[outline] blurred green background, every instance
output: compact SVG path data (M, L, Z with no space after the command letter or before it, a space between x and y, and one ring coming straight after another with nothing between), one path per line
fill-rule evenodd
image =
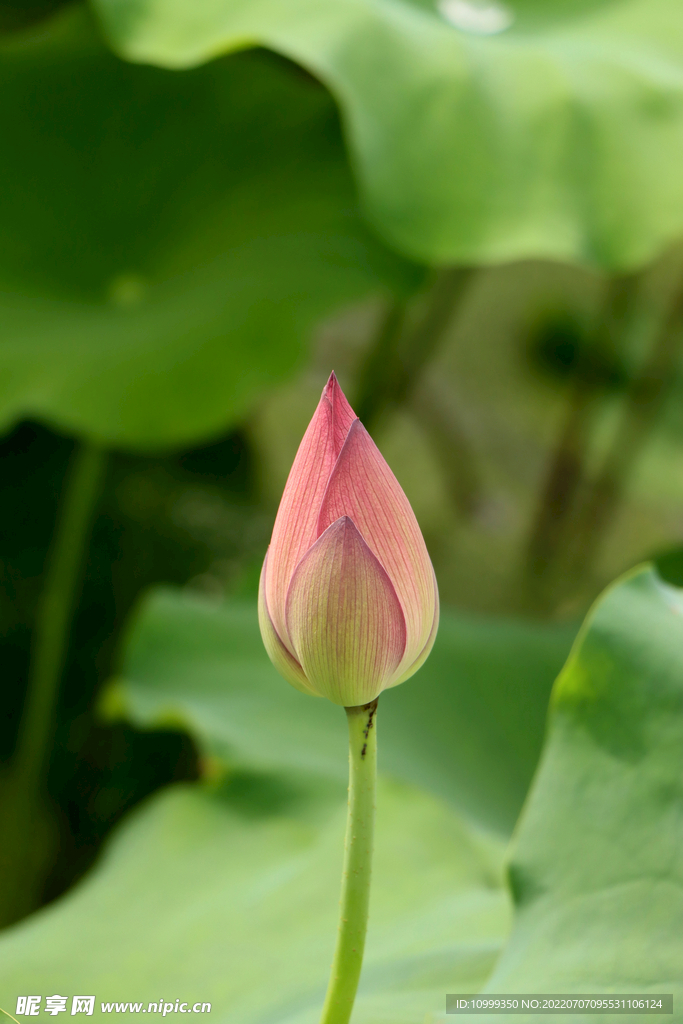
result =
M412 808L435 843L405 854L407 864L430 862L410 915L462 885L482 886L496 905L462 934L478 936L458 985L484 985L510 929L501 860L541 754L550 689L590 604L618 575L651 558L669 584L683 584L683 322L683 14L674 0L511 1L351 0L95 0L89 5L48 0L0 2L0 135L0 324L2 713L0 720L1 923L11 925L87 878L113 825L156 790L227 802L256 846L249 826L338 800L346 758L334 709L304 701L271 675L257 636L254 607L258 575L287 471L331 369L404 487L419 520L436 570L445 615L436 650L418 678L382 699L382 755L389 806ZM68 899L55 933L8 931L8 993L43 960L41 942L59 945L77 905ZM433 1021L430 999L398 994L379 966L379 996L363 1003L358 1021ZM316 986L310 999L292 995L268 1020L315 1020ZM271 1011L230 995L224 1019L260 1022ZM444 876L449 828L464 856L457 879ZM448 933L428 915L405 925L405 935ZM234 885L251 860L243 850L225 870ZM399 793L404 785L443 802L448 812ZM526 876L514 869L510 894L521 907ZM655 954L649 981L669 978ZM83 954L74 948L61 965L68 972ZM283 853L292 838L263 838ZM401 957L384 951L398 975Z

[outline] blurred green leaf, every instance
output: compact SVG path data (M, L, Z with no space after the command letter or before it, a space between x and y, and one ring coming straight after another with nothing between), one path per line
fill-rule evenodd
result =
M185 74L133 66L112 56L98 39L84 8L73 7L35 28L6 38L0 44L0 128L7 156L0 170L0 426L22 416L33 416L113 446L144 447L184 443L218 433L242 414L256 394L287 376L304 360L312 327L331 310L371 291L411 287L417 271L376 242L360 220L332 100L324 89L279 58L262 52L237 55Z
M683 230L683 18L679 0L510 0L289 0L93 0L115 47L128 58L173 67L188 67L249 43L265 45L300 62L326 82L341 104L369 214L396 246L425 261L473 262L545 257L586 261L608 267L628 267L646 261Z
M565 627L543 627L514 622L482 620L444 610L434 651L416 678L381 695L379 719L381 769L435 791L490 827L510 832L526 793L540 752L550 687L569 650L574 631ZM204 751L223 763L260 771L288 769L317 772L344 782L347 770L347 741L345 716L329 702L300 694L279 677L266 656L259 633L255 604L235 602L217 603L179 591L159 589L147 597L133 623L126 643L122 674L105 695L105 705L111 715L125 715L142 727L171 724L188 729Z
M319 1019L334 944L345 813L342 800L291 802L280 778L280 805L257 811L258 781L242 802L237 779L222 797L192 786L173 787L136 812L119 831L100 864L74 892L0 938L0 1005L14 1009L18 993L96 994L96 1017L103 1001L211 1002L211 1018L236 1024L312 1024ZM403 785L385 782L378 792L378 833L367 953L354 1024L413 1024L441 1016L445 991L478 989L490 972L509 928L509 903L501 882L500 849L469 831L450 810L431 797Z
M591 613L554 691L548 743L530 797L521 819L510 873L517 906L516 923L509 945L487 989L502 992L674 992L674 1019L680 1021L683 996L683 693L683 593L662 583L651 570L640 570L608 590ZM594 1019L584 1014L571 1019ZM604 1023L613 1017L594 1017Z

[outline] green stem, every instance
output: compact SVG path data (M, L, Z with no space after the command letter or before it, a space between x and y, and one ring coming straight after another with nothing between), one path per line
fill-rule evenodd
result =
M361 971L366 935L370 890L375 808L377 742L376 737L376 720L377 700L363 706L346 708L349 731L349 784L348 811L340 907L340 919L337 941L327 993L320 1024L348 1024L353 1008Z
M83 445L76 450L67 478L66 489L50 556L36 624L27 700L21 725L15 760L15 770L24 779L27 790L36 792L42 784L48 761L48 751L61 674L64 664L71 620L95 503L98 497L105 457L102 451L88 445Z
M59 686L67 650L71 622L94 510L99 493L106 457L100 449L84 444L77 448L70 467L45 575L45 581L36 619L27 694L4 807L4 837L1 861L3 885L0 900L0 923L10 923L32 908L38 900L41 869L28 846L33 845L32 831L39 817L45 786Z

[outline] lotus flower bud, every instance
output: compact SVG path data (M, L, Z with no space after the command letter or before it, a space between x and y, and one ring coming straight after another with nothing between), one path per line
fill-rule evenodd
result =
M438 624L439 607L436 581L425 543L409 502L382 455L354 413L332 373L302 441L289 474L262 569L259 594L259 619L263 640L271 661L287 681L303 692L324 697L341 706L359 706L374 700L382 690L399 684L416 672L431 651Z

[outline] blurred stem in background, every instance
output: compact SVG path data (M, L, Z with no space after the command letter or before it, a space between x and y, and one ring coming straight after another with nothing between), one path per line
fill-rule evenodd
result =
M683 335L683 280L680 280L666 308L661 322L658 326L651 349L639 371L634 375L628 388L612 443L603 459L602 466L586 488L577 512L566 557L569 579L579 579L586 575L606 529L618 508L629 478L656 423L679 370Z
M34 908L40 901L45 855L45 833L49 826L45 810L46 782L55 714L73 614L77 599L93 516L104 476L106 456L103 451L84 442L76 448L68 472L35 623L27 693L13 762L6 782L2 810L2 841L0 847L0 925L9 924Z
M431 448L441 466L449 496L455 510L463 520L469 519L481 504L483 487L479 466L468 435L461 422L453 392L448 383L431 370L427 370L416 386L411 398L410 407L431 441Z
M528 604L532 610L551 610L557 600L558 580L558 566L574 526L577 502L586 479L593 427L618 352L633 309L636 280L633 275L614 276L608 283L600 314L592 335L582 341L573 371L566 411L541 490L527 545L524 564L525 588Z
M459 422L452 395L426 372L460 309L475 274L471 267L459 267L436 270L428 287L415 303L393 300L387 309L360 369L354 404L357 414L371 433L384 416L402 406L410 407L432 440L435 452L443 466L450 493L456 509L465 516L471 514L476 505L480 489L477 465L466 434Z
M630 476L660 414L666 398L678 372L683 334L683 280L678 284L655 324L652 345L640 368L631 374L622 394L621 409L610 445L597 470L590 474L588 466L594 423L600 405L598 400L607 383L600 371L599 353L615 353L626 348L626 335L640 297L641 275L625 275L611 280L593 344L578 364L565 421L551 462L527 550L526 575L531 608L550 610L575 596L583 585L591 586L594 564L606 532L617 513ZM598 354L597 361L590 351Z

